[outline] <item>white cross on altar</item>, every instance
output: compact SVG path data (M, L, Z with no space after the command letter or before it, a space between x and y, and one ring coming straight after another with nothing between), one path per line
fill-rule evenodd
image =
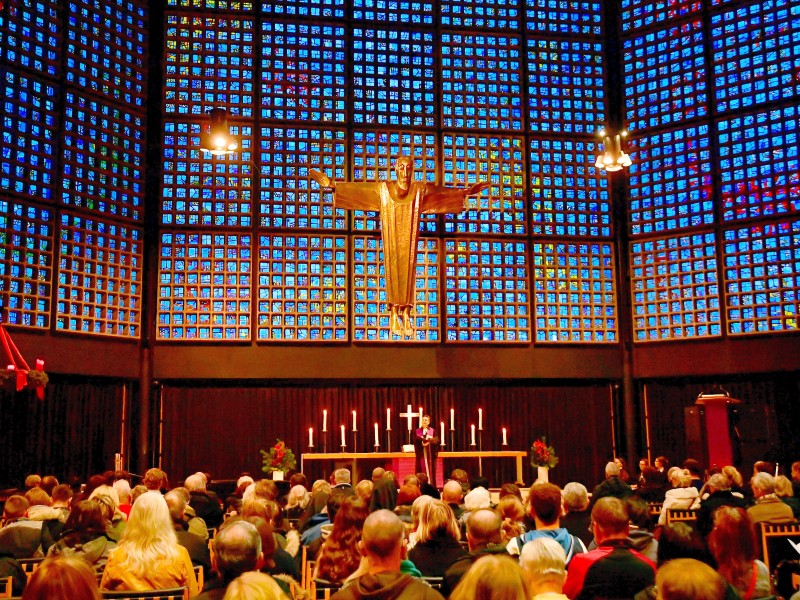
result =
M412 429L412 419L419 414L411 411L411 407L410 404L407 408L408 412L398 414L402 418L407 418L408 426L408 430L411 431Z

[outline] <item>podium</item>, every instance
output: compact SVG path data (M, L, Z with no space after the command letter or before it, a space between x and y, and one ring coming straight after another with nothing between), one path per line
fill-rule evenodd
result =
M687 422L687 438L697 437L695 441L697 449L703 452L707 466L716 465L720 467L735 464L732 430L733 421L731 411L736 405L741 404L740 400L731 397L727 394L700 394L695 402L696 417L692 427ZM687 416L695 412L687 409Z

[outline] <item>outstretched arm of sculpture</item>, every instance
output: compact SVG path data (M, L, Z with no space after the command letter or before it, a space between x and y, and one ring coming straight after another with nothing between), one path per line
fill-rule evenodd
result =
M309 176L317 182L322 189L334 190L334 206L337 208L355 210L380 210L380 193L383 183L377 182L352 183L338 182L332 180L324 173L315 169L309 169Z
M430 185L426 186L426 192L422 212L427 213L457 213L462 211L467 208L466 203L468 196L479 194L484 190L490 187L492 183L483 181L473 184L466 188L456 188Z

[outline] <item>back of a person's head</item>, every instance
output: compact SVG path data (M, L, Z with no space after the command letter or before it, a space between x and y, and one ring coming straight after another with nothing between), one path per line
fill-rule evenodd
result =
M256 571L252 571L244 573L231 582L226 588L223 600L284 600L286 597L280 587L270 575Z
M349 470L345 468L339 468L334 471L334 481L336 485L341 484L349 484L351 481L351 475Z
M405 476L403 481L403 485L412 485L420 488L420 483L418 478L417 478L416 474L409 474Z
M793 497L794 494L791 482L787 477L781 475L776 477L774 483L774 487L776 495L780 497Z
M566 575L566 554L561 545L552 538L540 537L523 545L520 555L520 565L534 584L547 580L558 582L563 586Z
M404 537L404 525L397 515L391 511L384 509L380 509L370 514L365 521L362 533L362 543L364 552L367 556L371 556L381 559L386 559L399 549Z
M508 495L499 500L496 510L502 519L508 519L512 521L522 521L525 516L525 511L522 502L515 495Z
M165 544L175 545L177 543L167 504L162 495L158 492L153 490L142 494L133 505L123 534L122 543L138 546L154 543L153 540L158 540Z
M462 469L455 469L451 472L450 479L458 482L461 486L463 491L467 491L469 488L469 477L466 471Z
M620 468L615 462L611 461L606 464L605 469L605 476L608 478L615 476L620 476Z
M442 500L452 503L456 503L460 502L463 496L463 491L460 483L455 480L450 480L443 485L442 496Z
M26 490L37 487L41 484L42 479L40 475L36 474L31 474L26 477L25 482L25 486Z
M258 566L258 561L262 551L262 540L256 526L244 520L237 519L221 528L212 543L217 570L224 581L231 581L245 572L255 570Z
M510 556L494 555L488 555L480 558L476 561L463 577L450 596L450 600L528 600L529 596L528 584L522 569Z
M28 578L22 598L26 600L47 600L67 598L71 600L101 600L96 576L88 561L82 558L71 556L59 556L44 559Z
M656 586L660 600L722 600L726 597L727 583L723 578L709 566L696 560L688 559L677 559L670 561L659 568L656 577Z
M54 475L48 475L43 477L39 485L48 495L52 495L53 489L59 485L59 481Z
M70 500L73 496L73 492L71 488L68 484L61 484L53 488L52 499L53 503L57 503L68 504Z
M113 487L117 492L120 504L129 504L131 496L131 488L129 482L125 479L119 479L114 482Z
M482 509L474 512L470 515L467 521L467 531L468 537L472 546L479 546L487 544L499 544L502 540L502 519L500 515L494 511L486 509ZM515 498L512 495L508 498Z
M143 494L150 490L144 485L141 484L134 487L131 492L131 505Z
M373 470L371 478L372 478L373 483L383 478L385 474L385 469L381 467L377 467Z
M421 486L429 483L429 479L427 474L425 473L416 473L415 476L419 485Z
M466 494L464 501L465 510L471 511L489 508L491 507L491 496L488 490L483 487L476 487Z
M589 501L587 488L582 484L578 482L570 482L565 485L562 493L563 503L569 512L580 512L586 510L589 505Z
M723 475L727 478L730 484L729 487L734 486L740 488L742 487L744 483L743 478L740 472L733 466L728 465L723 467L721 471Z
M669 479L674 488L688 488L691 484L691 473L687 469L683 469L676 467L674 467L670 470Z
M167 475L165 472L157 468L151 468L146 472L142 482L148 489L156 491L169 487Z
M683 522L676 522L665 525L661 529L657 552L657 563L661 565L671 560L679 558L690 558L706 562L708 555L705 544L697 531L691 526Z
M164 495L164 498L168 506L171 520L176 523L182 521L184 517L186 506L186 501L182 495L174 491L171 491Z
M694 476L701 478L703 473L703 469L699 461L695 459L691 458L687 458L683 464L683 468L687 470Z
M334 489L328 497L326 505L328 517L331 523L333 523L337 513L342 505L349 497L343 490Z
M729 480L723 473L713 475L708 479L707 486L715 491L725 491L730 490L731 485Z
M770 474L774 472L774 468L772 464L766 461L756 461L753 468L754 474L761 473L765 473Z
M186 478L184 485L189 492L193 492L204 491L206 487L206 483L205 479L201 474L195 473Z
M625 500L627 510L630 523L640 529L648 530L651 525L651 519L649 506L645 500L637 496L631 496Z
M514 483L504 483L500 488L498 496L500 500L507 495L513 495L517 497L522 501L522 495L520 490L518 486Z
M369 502L371 498L374 487L374 483L370 480L361 480L355 487L355 494L359 497L363 499L367 502Z
M25 497L20 495L12 495L5 502L3 512L5 518L10 519L23 518L29 506L29 503Z
M409 484L403 484L398 492L396 503L397 506L411 506L414 501L421 495L421 491L417 485Z
M308 489L308 480L305 474L301 473L294 473L291 477L289 482L290 488L295 486L300 485L307 489Z
M333 523L334 527L334 531L341 530L350 530L355 529L360 531L363 527L364 522L369 513L368 506L364 500L356 496L350 496L344 499L335 516Z
M65 530L81 533L88 533L103 534L106 529L106 521L101 506L93 500L85 500L77 503L70 512L65 524Z
M29 507L34 506L51 506L51 499L47 492L40 487L34 487L26 492L25 497L29 504Z
M550 525L556 522L561 515L562 499L561 491L559 487L550 483L536 483L531 486L528 498L529 505L534 516L546 525Z
M612 497L605 497L597 500L592 510L592 521L607 535L613 535L620 534L627 531L629 526L629 518L625 503L619 499Z
M419 518L419 525L417 531L417 539L418 543L426 542L438 537L443 537L458 541L461 539L461 533L460 528L452 510L448 504L441 500L434 499L422 506Z
M775 484L774 483L774 477L770 474L766 472L758 472L752 477L751 483L753 490L761 492L762 495L768 495L774 493Z

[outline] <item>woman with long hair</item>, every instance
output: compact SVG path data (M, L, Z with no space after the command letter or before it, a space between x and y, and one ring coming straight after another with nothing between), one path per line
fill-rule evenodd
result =
M465 555L466 551L460 544L461 534L460 527L449 505L443 501L435 499L422 506L419 525L417 532L417 543L408 553L408 557L424 576L435 577L442 577L446 569L457 559Z
M364 522L368 515L368 507L362 498L350 497L343 502L334 519L333 527L330 534L324 543L317 558L314 575L315 579L322 579L341 585L360 565L361 557L357 544L360 538Z
M502 520L502 524L503 542L507 542L525 533L526 529L524 521L525 511L523 504L515 495L505 495L499 502L496 508L496 511Z
M753 523L744 508L723 506L714 511L714 527L708 538L708 546L718 565L718 571L736 590L743 600L749 600L766 597L772 595L770 575L764 563L757 559L757 545Z
M74 506L67 519L64 532L58 541L48 549L47 556L79 556L88 562L99 574L104 569L110 552L116 547L116 543L106 536L106 522L101 506L93 500L84 500Z
M450 596L450 600L529 600L531 596L528 584L522 569L510 556L502 556L488 555L478 559L463 577Z
M84 559L75 557L60 556L45 558L29 577L26 587L22 596L23 600L49 600L57 598L68 598L72 600L100 600L101 596L97 584L96 576L91 567Z
M187 586L190 596L198 595L198 585L188 551L178 544L166 502L160 492L150 491L141 495L133 505L122 539L110 555L99 586L104 590L126 590L141 591Z

